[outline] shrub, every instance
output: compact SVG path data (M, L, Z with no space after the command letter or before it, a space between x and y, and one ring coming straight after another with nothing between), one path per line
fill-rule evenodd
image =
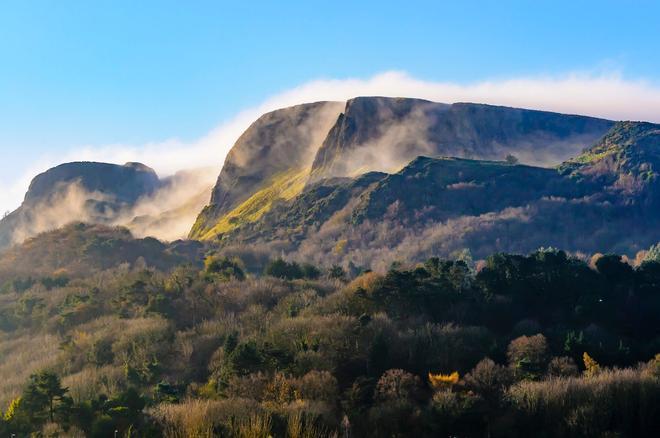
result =
M241 421L251 412L259 413L261 410L256 402L243 399L229 399L227 400L186 400L179 404L160 404L150 410L150 414L162 428L165 437L180 438L213 436L213 431L223 426L227 429L231 429L231 418Z
M245 276L241 261L236 258L231 258L220 256L209 256L204 260L205 272L208 278L211 279L217 278L221 280L225 280L235 279L240 281L245 279Z
M434 374L430 372L428 374L428 379L430 384L433 388L437 390L444 389L449 389L459 382L459 373L455 371L449 374Z
M593 377L597 375L600 371L600 366L587 352L583 352L583 361L585 369L585 376L589 377Z
M575 362L572 358L565 356L560 357L555 357L551 359L549 363L547 372L550 377L568 377L577 376L579 372L578 368Z
M589 379L576 377L562 378L554 378L540 382L524 381L513 386L507 394L516 413L516 425L519 436L538 436L540 430L547 436L602 436L607 433L625 436L654 436L660 428L660 381L644 374L640 369L627 369L623 370L605 370Z
M483 409L481 399L477 396L471 393L461 393L449 391L439 391L435 393L431 402L431 412L432 414L430 426L434 429L434 436L477 436L477 432L481 430L481 426L483 415Z
M535 379L539 377L546 369L548 358L548 347L546 339L541 333L530 337L526 336L522 336L511 341L507 349L507 356L510 366L518 377Z
M375 389L375 400L380 402L414 400L419 397L421 388L421 382L419 377L400 369L392 369L385 372L379 379Z
M337 380L330 372L313 370L306 374L301 378L297 379L294 384L301 398L308 400L320 400L329 402L333 402L337 399L338 391L338 384Z
M464 384L467 389L473 391L485 399L492 407L496 407L507 389L512 382L512 378L511 371L505 367L498 365L489 358L485 358L478 363L473 370L464 377Z
M301 267L295 262L289 263L284 260L280 258L270 262L266 267L264 274L274 277L291 280L303 278L304 273Z

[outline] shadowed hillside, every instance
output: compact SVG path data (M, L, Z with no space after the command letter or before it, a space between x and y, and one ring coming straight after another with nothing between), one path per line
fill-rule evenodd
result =
M513 153L522 163L556 165L580 152L603 136L614 122L587 117L475 104L441 104L417 99L372 97L359 97L344 103L319 103L296 106L268 113L255 122L236 143L227 157L212 196L211 202L200 215L190 234L191 238L209 240L235 227L224 224L231 216L238 224L257 220L255 215L242 216L240 205L248 200L254 210L255 203L254 195L265 190L277 194L279 189L271 190L269 186L282 184L281 176L290 173L307 173L307 185L333 177L354 177L369 171L395 172L419 155L432 156L446 156L492 160L502 160ZM267 212L280 197L276 194L267 200L260 195L259 211Z
M343 113L328 135L316 156L312 171L314 180L330 176L348 176L367 170L393 171L398 169L418 155L459 157L502 161L508 154L515 154L523 163L544 166L557 164L575 155L601 137L611 127L612 122L594 118L504 107L466 103L458 103L449 105L414 99L397 99L377 97L359 97L348 101Z
M372 172L353 178L333 178L310 184L303 193L289 200L282 199L260 218L238 222L222 231L216 240L221 246L258 245L271 251L282 251L301 260L313 260L318 263L351 264L382 269L398 259L420 260L435 254L448 255L468 249L476 258L498 251L527 252L542 246L557 246L576 252L616 251L632 255L656 242L660 225L658 202L658 126L652 124L623 122L618 124L597 144L555 169L541 168L504 162L447 158L416 158L399 172L391 174Z
M124 263L132 266L139 258L148 266L165 269L185 261L197 255L197 250L201 248L201 244L194 242L171 246L166 245L153 238L135 239L127 228L73 223L56 230L40 234L0 253L0 283L18 275L29 276L47 276L51 275L78 276L88 275L93 272L114 267Z
M128 163L123 166L105 163L85 162L73 162L52 168L34 178L20 207L0 220L0 249L22 242L26 239L42 232L53 230L72 222L82 222L98 224L128 226L138 237L151 236L166 240L174 240L185 237L199 212L209 200L215 170L207 168L182 171L161 180L152 169L140 163Z

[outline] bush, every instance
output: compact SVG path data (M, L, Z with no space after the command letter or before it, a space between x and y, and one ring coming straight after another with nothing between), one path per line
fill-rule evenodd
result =
M545 372L548 360L548 347L546 339L541 333L530 337L526 336L522 336L511 341L507 349L507 356L509 365L514 371L517 377L525 379L534 379L538 378Z
M481 396L486 402L490 404L490 407L496 409L502 399L503 395L513 381L511 371L505 367L498 365L490 359L486 358L479 362L471 372L465 375L463 380L466 388Z
M375 400L379 402L415 400L419 398L421 390L421 382L419 377L400 369L392 369L385 372L379 379L375 389Z
M547 372L549 377L573 377L579 375L579 370L575 362L572 358L565 356L560 357L555 357L551 359L549 363Z
M231 259L227 257L215 256L210 256L205 259L204 265L206 274L209 279L217 278L221 280L225 280L235 279L241 281L245 279L245 274L240 260L236 258Z
M509 398L515 410L519 436L539 436L539 431L543 432L544 436L602 436L606 434L618 434L624 436L656 436L660 426L660 381L644 374L640 369L628 369L624 370L606 370L589 379L573 377L565 378L553 378L542 382L524 381L513 386L509 392Z
M295 262L289 263L284 260L280 258L270 262L267 266L264 273L269 276L290 280L303 278L304 273L301 267Z

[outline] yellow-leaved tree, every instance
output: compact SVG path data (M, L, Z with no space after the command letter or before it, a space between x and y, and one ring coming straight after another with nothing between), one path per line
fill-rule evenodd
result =
M4 416L4 420L8 422L10 422L14 417L18 408L19 408L21 401L21 397L17 397L12 400Z
M451 389L454 385L458 383L460 377L458 372L455 371L449 374L434 374L430 372L428 373L428 377L430 385L436 390L445 389Z
M583 360L585 368L585 372L584 373L586 377L592 377L596 375L600 372L600 366L595 359L593 359L587 352L583 352Z

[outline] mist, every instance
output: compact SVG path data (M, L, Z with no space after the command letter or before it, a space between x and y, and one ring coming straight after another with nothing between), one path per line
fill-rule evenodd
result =
M154 193L141 198L133 205L118 202L111 194L86 190L79 181L59 185L48 198L26 205L8 218L11 224L7 241L11 244L18 244L38 234L56 229L73 222L84 222L127 227L136 238L150 236L166 242L186 238L191 227L202 208L209 202L211 191L217 175L215 166L186 171L182 171L161 180L161 185Z
M151 196L141 198L133 207L123 211L121 216L115 220L113 224L125 226L130 229L133 235L137 237L151 236L166 241L171 241L186 238L200 211L208 204L217 175L216 167L198 169L191 171L182 171L166 179L163 186Z
M112 200L108 195L98 192L92 192L85 190L79 182L74 182L67 184L62 184L54 190L52 195L26 210L21 210L9 217L12 225L7 241L14 245L40 233L52 230L63 226L73 221L102 223L110 221L116 213L111 206Z
M240 111L233 117L220 123L213 129L195 141L186 142L176 139L155 140L145 144L97 144L73 146L69 151L35 158L35 165L25 171L22 177L0 186L0 211L11 211L19 205L30 181L34 175L62 162L86 160L121 164L130 161L142 162L153 168L162 176L174 175L178 170L214 166L218 175L229 149L250 124L265 112L305 102L325 100L343 101L361 95L413 97L448 103L466 101L587 115L618 120L645 120L660 123L660 86L643 80L630 80L617 73L574 72L555 76L532 76L495 80L486 80L465 84L459 83L426 81L415 78L405 72L389 71L364 79L326 79L314 80L265 99L260 105Z

